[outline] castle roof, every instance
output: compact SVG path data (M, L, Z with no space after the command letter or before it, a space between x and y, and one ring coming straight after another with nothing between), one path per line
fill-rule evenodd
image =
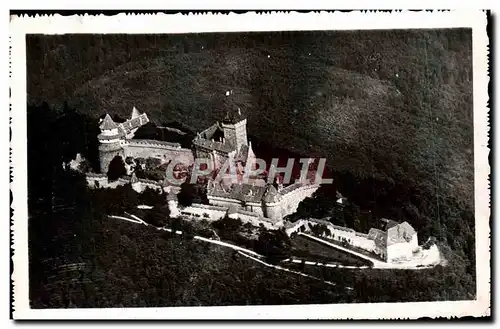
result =
M383 231L375 228L371 228L369 231L368 236L370 239L374 240L375 244L378 248L386 248L387 241L386 236L387 238L386 232Z
M208 187L207 194L209 196L223 197L225 198L248 202L261 202L263 196L265 191L265 186L261 186L249 184L233 184L229 187L225 188L219 183L212 181L211 182Z
M223 134L223 131L220 126L218 122L217 122L203 131L199 134L202 138L208 139L212 139L216 131L220 130Z
M132 119L136 118L140 116L140 112L137 110L135 106L134 106L132 110L131 119Z
M399 224L398 222L390 219L384 218L379 219L386 224L384 228L386 231L391 228Z
M408 222L404 222L393 226L387 230L387 246L399 243L406 243L411 241L412 237L416 232L412 226Z
M219 123L217 122L200 133L198 135L192 142L197 146L205 148L205 149L218 151L224 153L229 153L235 150L233 148L231 145L222 142L224 136L224 132Z
M136 129L149 122L149 118L148 118L146 113L144 113L138 115L134 117L134 113L131 119L119 124L118 125L119 130L122 135L126 135L130 133L132 130ZM136 109L137 113L139 112Z
M269 203L271 203L278 202L280 198L280 195L278 191L274 185L270 184L266 187L265 193L263 197L263 201Z
M205 148L205 149L218 151L224 153L229 153L235 150L228 144L223 144L225 143L213 141L201 138L197 138L193 140L193 144Z
M117 129L118 127L109 114L107 113L103 120L102 121L99 127L102 130L108 130Z

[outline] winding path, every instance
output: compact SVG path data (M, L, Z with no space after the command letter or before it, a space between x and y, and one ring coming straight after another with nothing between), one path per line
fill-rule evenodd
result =
M280 266L267 263L263 261L265 257L251 250L244 248L231 244L224 242L198 236L194 236L194 239L230 248L236 251L241 255L268 267L287 272L299 275L320 281L321 281L329 285L335 286L336 284L308 274L302 272L289 269ZM112 215L108 215L109 218L119 219L142 225L155 227L157 230L161 230L169 232L172 232L172 230L164 227L157 227L153 225L148 224L143 220L136 216L132 214L126 213L127 215L132 217L133 219L121 216ZM181 235L184 233L181 231L175 231L175 234ZM353 290L353 287L344 287L348 290ZM328 264L332 267L337 267L333 264ZM294 260L289 260L284 261L297 262ZM303 261L297 261L300 263ZM311 261L306 263L312 263Z
M437 264L422 265L417 262L397 263L388 263L366 255L338 245L305 233L299 232L298 235L302 235L313 240L323 244L337 249L369 261L373 263L372 268L381 269L409 269L416 270L427 269L435 266Z
M323 244L334 248L343 251L347 253L371 262L373 264L373 268L387 268L388 263L381 261L363 254L352 250L324 240L308 234L299 231L298 235L301 235L306 237L310 239Z

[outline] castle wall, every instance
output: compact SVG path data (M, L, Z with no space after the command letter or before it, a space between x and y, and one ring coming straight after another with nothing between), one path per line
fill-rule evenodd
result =
M231 145L235 148L236 148L236 130L234 126L235 125L227 124L222 124L222 126L224 133L224 142Z
M276 225L269 221L265 220L264 220L259 216L254 214L238 212L234 214L236 218L240 219L244 224L249 223L254 226L259 227L261 223L266 229L277 229L279 225Z
M106 174L87 174L86 177L87 185L91 188L111 188L113 189L119 186L122 186L130 183L130 177L121 177L117 180L113 182L109 182ZM142 179L138 179L140 180L132 185L133 189L139 193L143 193L145 189L150 188L155 190L160 193L164 190L161 182L156 182L152 180ZM178 188L171 191L176 194L180 191Z
M236 136L236 144L238 147L238 148L242 145L247 145L248 143L247 133L246 126L246 118L245 120L237 124L236 125L235 138Z
M219 220L223 218L227 212L227 208L223 207L206 205L202 204L193 204L181 210L181 214L196 217L200 219L205 219L210 222Z
M241 201L234 199L230 199L217 197L211 196L207 196L210 204L212 205L225 207L228 208L231 206L236 206L237 208L241 207Z
M89 188L97 188L104 187L104 185L107 185L108 180L106 175L105 174L93 175L87 174L86 177L87 186L89 186Z
M161 184L162 183L151 181L147 181L139 180L139 181L133 184L132 186L134 190L138 193L142 193L148 188L155 190L160 193L161 192L163 191Z
M387 247L387 262L395 262L400 261L409 260L413 258L413 252L418 250L418 239L417 234L414 234L409 242L405 242L393 244Z
M330 234L324 234L323 236L330 239L340 242L345 241L351 245L374 253L380 254L382 251L378 250L375 244L375 241L371 239L365 234L359 233L351 229L334 225L325 221L309 220L299 220L291 225L286 229L286 233L290 235L295 232L304 230L304 232L311 232L313 226L324 224L327 228Z
M387 247L387 262L393 262L409 260L412 258L413 253L413 249L410 243L397 243L391 245Z
M301 226L309 225L307 224L309 223L305 220L302 220L302 219L292 223L288 222L286 226L285 231L288 236L292 235L294 233L299 231ZM309 232L309 227L308 230Z
M200 220L204 219L210 222L219 220L225 217L228 210L228 207L200 204L191 204L193 205L181 209L181 215L191 216ZM254 213L242 210L239 211L230 215L230 217L240 219L244 223L249 223L254 226L258 227L261 224L268 229L276 229L282 226L282 221L274 221L268 218L264 218Z
M416 233L412 236L412 238L410 242L410 243L412 250L415 250L419 248L418 241L418 237Z
M247 202L244 208L244 210L255 213L256 215L265 217L264 211L262 205L262 203L259 203ZM268 217L270 216L265 216Z
M296 212L299 205L301 201L308 197L311 197L315 191L319 188L319 185L306 185L298 187L302 183L295 183L295 186L292 185L284 189L282 194L281 209L281 213L283 217Z
M176 159L182 161L188 165L194 163L194 157L191 149L183 148L160 143L153 143L149 141L137 140L127 140L123 145L125 156L126 157L140 158L139 157L145 158L152 157L159 158L166 162Z
M220 206L228 208L232 206L237 206L235 207L244 211L255 213L257 216L268 217L265 212L263 208L261 203L247 202L244 207L243 204L240 200L217 197L211 196L209 194L208 199L210 204L213 205Z
M91 188L109 188L113 189L118 187L119 186L123 186L129 183L130 182L128 179L120 178L118 180L111 182L108 181L107 176L103 174L104 175L97 175L93 176L87 175L86 177L87 185Z

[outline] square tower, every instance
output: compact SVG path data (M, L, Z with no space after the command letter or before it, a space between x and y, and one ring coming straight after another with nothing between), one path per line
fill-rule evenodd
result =
M231 145L231 147L238 151L244 145L248 145L248 142L246 125L247 119L242 120L237 122L231 122L223 121L220 126L223 128L225 143Z

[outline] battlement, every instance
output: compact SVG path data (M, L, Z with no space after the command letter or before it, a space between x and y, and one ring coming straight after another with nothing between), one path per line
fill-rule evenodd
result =
M124 145L136 146L145 147L151 146L158 147L171 148L178 149L182 147L179 143L175 143L166 141L153 140L149 139L131 139L124 142Z
M223 211L227 211L227 207L213 205L199 204L193 204L189 207L196 208L210 210Z
M310 183L296 182L286 187L281 189L279 192L282 196L292 192L299 189L304 188L304 189L309 188L316 188L320 185Z
M204 139L200 137L196 138L193 142L196 146L204 148L207 150L211 151L213 150L218 151L224 153L229 153L235 150L228 144L225 144L221 142Z
M88 173L87 172L86 177L91 178L107 178L107 175L103 173Z

